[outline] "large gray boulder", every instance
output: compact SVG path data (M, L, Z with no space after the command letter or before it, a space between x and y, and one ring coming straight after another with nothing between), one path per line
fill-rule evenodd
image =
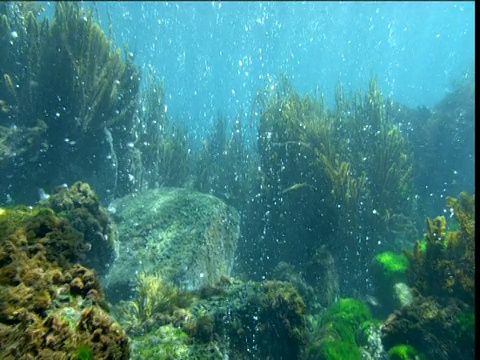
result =
M129 195L115 201L109 208L118 227L120 245L118 257L105 278L105 286L108 299L113 302L128 298L131 294L135 286L138 273L142 271L159 274L163 281L184 289L193 290L216 282L223 276L228 276L232 268L239 234L239 214L235 209L213 196L185 189L171 188L162 188Z

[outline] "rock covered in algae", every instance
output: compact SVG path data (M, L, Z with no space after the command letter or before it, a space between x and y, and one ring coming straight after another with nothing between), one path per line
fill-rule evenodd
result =
M45 204L54 210L59 217L67 219L74 228L83 234L83 241L85 245L89 250L82 256L77 259L81 264L96 271L100 275L104 275L110 265L116 256L117 236L116 227L106 209L102 206L98 197L87 183L77 182L70 187L58 187L49 197Z
M214 196L177 188L153 189L137 194L132 194L113 202L112 211L119 230L119 255L107 277L106 291L110 300L114 301L126 298L136 280L135 273L140 271L155 272L166 282L181 288L191 290L217 282L223 276L230 274L239 235L239 215L237 211Z
M114 322L107 312L100 282L95 272L78 264L73 265L79 252L89 251L83 247L83 235L71 225L67 219L57 216L52 209L16 207L7 209L0 208L0 359L7 359L112 359L125 360L129 358L130 350L129 340L122 328Z

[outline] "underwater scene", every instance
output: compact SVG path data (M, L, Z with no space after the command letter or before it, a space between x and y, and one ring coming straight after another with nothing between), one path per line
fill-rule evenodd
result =
M0 7L0 359L104 360L129 359L264 360L442 360L475 359L475 2L1 2Z

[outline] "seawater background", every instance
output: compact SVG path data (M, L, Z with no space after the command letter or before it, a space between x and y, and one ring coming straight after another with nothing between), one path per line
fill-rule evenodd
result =
M473 76L474 53L474 2L194 2L86 2L83 6L97 8L103 29L108 33L110 26L115 44L121 47L125 42L135 55L137 66L153 67L165 81L166 97L170 118L185 123L199 134L211 125L219 112L227 116L248 118L256 91L272 86L278 74L284 72L301 95L319 89L325 96L329 107L333 107L335 85L340 81L347 91L365 90L372 75L377 76L384 95L410 107L436 105L452 87L452 83L466 76ZM48 4L47 10L53 11L53 4Z
M106 2L96 4L106 29L108 22L105 13L110 12L113 36L117 44L127 43L136 56L137 63L142 66L153 66L165 80L167 99L171 115L192 124L209 124L220 110L226 115L248 115L257 89L268 87L279 72L285 72L299 93L312 92L317 86L326 96L328 104L332 107L335 84L340 80L347 90L366 89L371 74L378 76L383 93L408 106L433 106L450 90L452 81L457 80L474 67L474 3L422 2L363 3L313 2L180 2L112 3Z

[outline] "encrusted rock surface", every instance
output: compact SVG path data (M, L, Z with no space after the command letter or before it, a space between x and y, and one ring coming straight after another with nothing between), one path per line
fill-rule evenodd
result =
M113 302L127 298L131 293L132 284L136 282L136 274L141 271L158 273L165 282L184 289L193 290L218 281L222 276L230 274L239 235L239 215L237 211L214 196L188 190L175 188L162 188L129 195L114 202L110 208L118 227L120 244L118 257L106 278L106 287L107 297Z

